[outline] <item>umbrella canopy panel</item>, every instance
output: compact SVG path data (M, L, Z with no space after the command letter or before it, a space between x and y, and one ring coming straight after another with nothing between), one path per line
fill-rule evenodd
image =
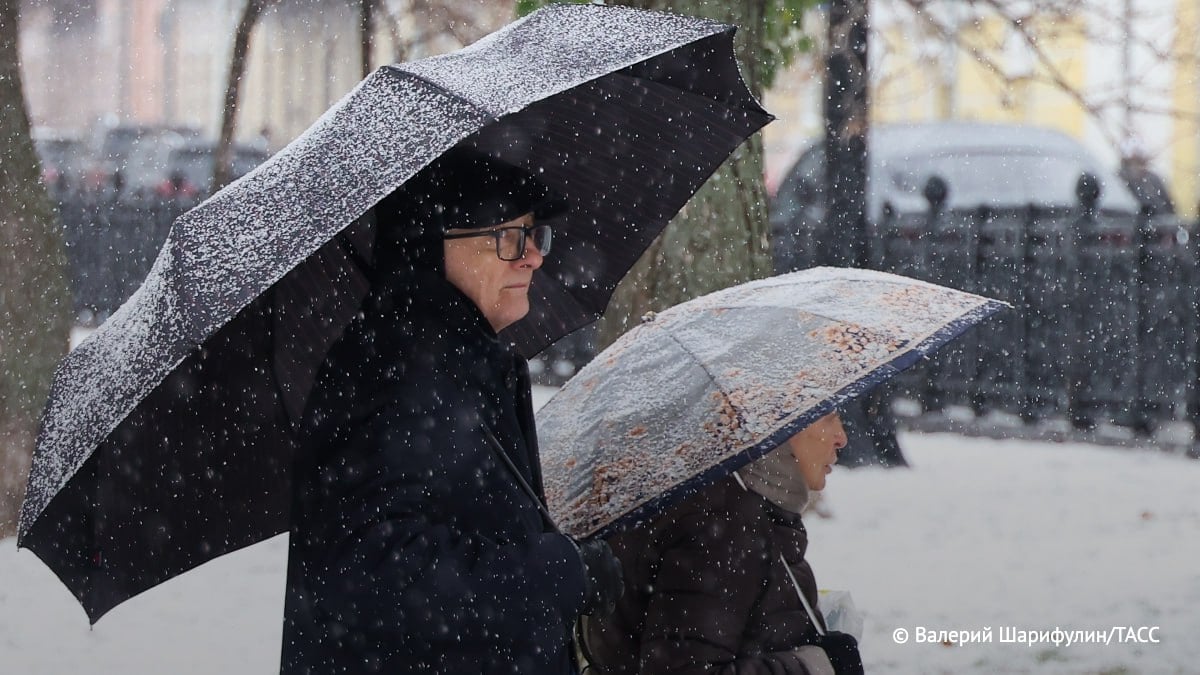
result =
M537 414L549 508L564 532L581 537L602 536L652 513L690 489L698 488L765 454L820 417L899 372L1000 307L998 302L939 286L879 272L818 268L732 287L680 305L653 316L621 337L580 371Z
M288 484L292 444L291 426L269 374L270 315L258 306L271 301L262 297L244 311L244 320L231 323L190 355L147 398L149 404L136 408L87 460L39 518L24 543L44 559L52 556L55 572L90 614L103 612L136 593L218 555L259 541L263 532L286 521L289 505L286 493L263 488L265 483Z
M349 322L368 290L361 256L370 254L375 222L363 217L245 308L199 348L192 350L86 459L80 469L50 503L23 544L41 555L54 555L54 570L90 614L97 616L125 599L219 555L247 546L286 529L289 515L290 469L297 441L298 418L322 358ZM37 536L39 526L49 528L54 524L54 538Z

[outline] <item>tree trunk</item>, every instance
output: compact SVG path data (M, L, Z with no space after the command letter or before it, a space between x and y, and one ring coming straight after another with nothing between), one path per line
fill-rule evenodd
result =
M0 538L15 534L16 520L25 486L40 412L55 368L68 347L71 303L65 275L66 263L60 226L39 176L40 170L30 134L30 125L23 95L19 58L19 0L0 0L0 145L5 151L0 166L0 254L5 262L0 265L0 477Z
M761 136L756 134L726 161L664 230L619 286L599 326L599 348L603 348L636 323L645 312L662 309L722 288L771 274ZM633 0L627 5L710 18L739 26L735 44L738 60L750 90L761 99L764 19L767 0L745 0L741 2L711 2L707 0Z
M866 0L832 0L829 5L829 52L826 59L825 98L826 193L828 201L827 222L820 246L822 264L863 267L867 264L867 222L866 205L869 104L868 93L868 10Z
M366 78L373 70L372 61L373 41L375 26L375 0L360 0L360 51L361 77Z
M821 263L836 266L869 267L866 193L868 172L869 90L868 58L869 12L867 0L832 0L829 4L828 45L824 89L826 166L825 189L828 204L825 227L817 245ZM888 386L884 385L844 406L841 412L849 443L839 455L839 464L853 466L878 464L887 467L908 466L895 434L895 423Z
M230 182L232 170L233 142L236 127L237 107L240 99L241 81L245 71L251 36L259 18L265 9L276 0L247 0L235 34L225 94L223 101L222 120L214 162L213 191L218 190Z

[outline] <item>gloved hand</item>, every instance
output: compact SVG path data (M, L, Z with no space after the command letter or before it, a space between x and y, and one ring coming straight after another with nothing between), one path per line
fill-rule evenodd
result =
M864 675L864 670L856 639L850 634L837 631L828 631L824 636L818 637L814 644L822 648L828 656L837 675Z
M602 539L594 539L586 542L576 542L585 568L585 596L582 614L603 616L611 613L624 590L622 569L619 561L615 556L607 542Z

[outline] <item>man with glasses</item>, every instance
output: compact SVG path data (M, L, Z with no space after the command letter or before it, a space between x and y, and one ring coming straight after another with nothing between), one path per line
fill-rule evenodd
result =
M525 316L529 310L528 294L532 281L533 272L540 267L551 246L552 230L549 225L534 225L533 213L527 213L511 221L480 231L467 231L457 227L444 235L446 275L448 281L473 301L497 332ZM534 245L527 245L531 239Z
M546 515L526 362L502 338L501 331L527 314L532 277L551 249L552 219L569 211L562 199L527 172L471 150L452 150L371 210L377 234L371 257L372 287L361 312L326 358L308 404L296 468L281 672L573 673L572 629L580 614L610 610L621 590L620 566L603 540L579 545L557 531Z

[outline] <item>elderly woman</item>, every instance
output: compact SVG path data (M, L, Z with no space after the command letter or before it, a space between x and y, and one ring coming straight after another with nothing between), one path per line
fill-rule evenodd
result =
M607 545L576 545L543 517L541 474L526 364L499 334L529 311L529 292L534 273L550 250L551 229L537 221L560 208L548 189L524 171L473 152L455 150L417 175L373 210L378 234L373 254L374 282L362 312L327 356L307 407L302 447L296 460L282 660L284 673L575 673L570 632L579 615L610 604L620 590L619 568Z
M840 449L848 442L837 413L832 413L799 432L779 448L726 479L705 488L641 526L616 535L609 540L623 567L627 588L614 613L588 621L586 641L598 671L605 674L751 674L838 675L863 672L854 637L826 630L822 637L813 622L824 622L817 610L817 585L805 555L808 539L800 516L812 490L822 490ZM815 615L810 616L799 596L797 584Z

